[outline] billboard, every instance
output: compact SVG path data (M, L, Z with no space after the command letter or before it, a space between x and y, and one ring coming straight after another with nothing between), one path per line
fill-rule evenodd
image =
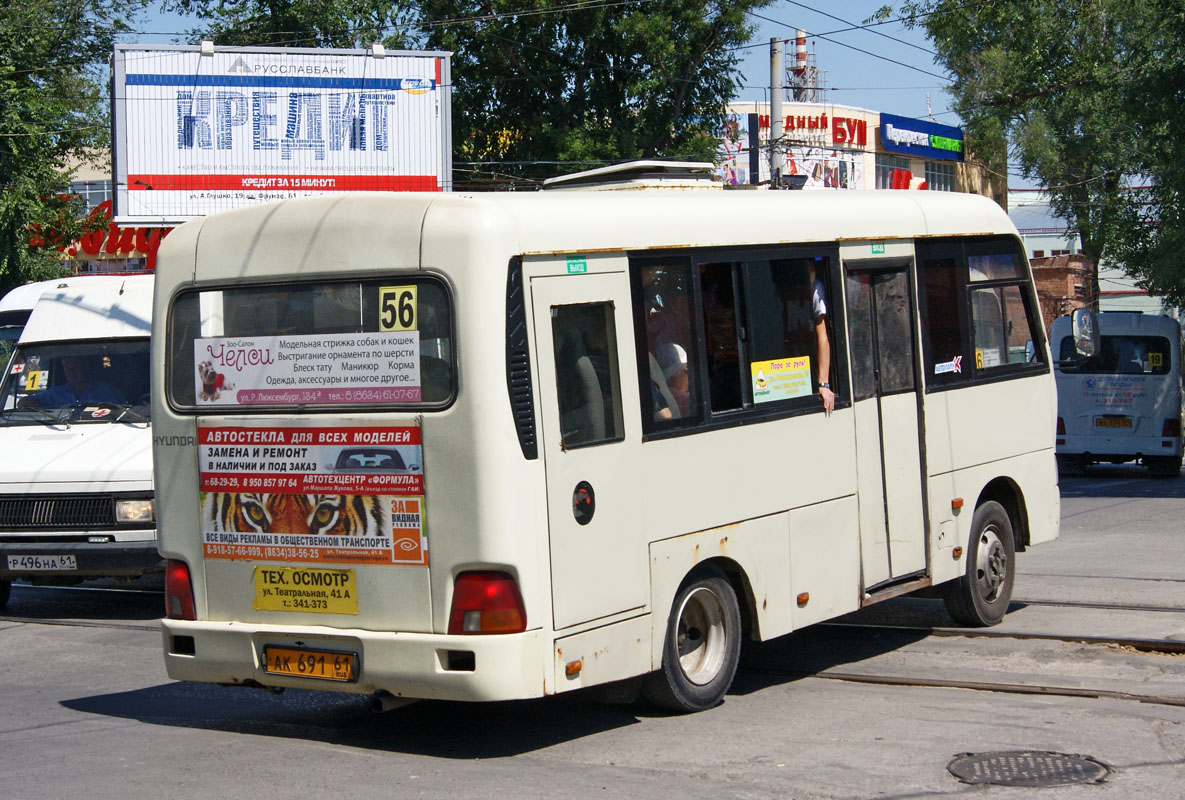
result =
M172 224L224 210L278 199L350 191L447 191L451 189L451 146L449 53L364 50L214 47L209 42L196 46L116 45L113 62L113 135L115 219L121 224Z
M783 146L784 162L783 176L802 176L802 189L865 189L865 154L862 150L841 148L824 144L807 144L791 143ZM720 167L718 171L724 183L731 185L768 182L770 174L768 143L770 132L767 124L760 127L761 152L758 161L758 175L751 175L749 144L750 127L749 116L760 118L758 114L729 113L726 118L720 153Z
M924 120L913 119L882 113L880 119L881 145L885 151L906 156L936 160L962 161L964 157L964 143L962 129Z

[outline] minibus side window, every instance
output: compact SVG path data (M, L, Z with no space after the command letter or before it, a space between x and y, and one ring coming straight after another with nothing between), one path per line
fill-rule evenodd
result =
M968 276L971 299L972 328L976 370L981 372L1042 359L1043 349L1034 347L1034 319L1022 291L1024 274L1018 262L1019 256L1007 245L1002 242L994 248L977 247L979 253L971 252L968 257ZM1000 285L1005 279L1011 282Z
M607 302L552 307L552 327L560 423L563 447L568 448L622 440L624 433L613 306Z
M742 408L741 350L737 317L738 313L734 281L733 265L729 262L700 265L700 277L703 300L703 324L706 335L708 380L711 409L714 413Z
M969 350L964 331L961 310L959 277L956 258L948 255L948 247L929 255L919 246L919 271L923 341L927 385L943 385L961 382L970 377L970 364L963 365Z
M1018 242L1012 237L1000 236L926 241L916 244L925 372L927 388L953 387L980 380L991 381L1003 378L1020 377L1048 370L1036 301Z
M644 433L651 434L761 416L822 411L818 382L830 382L838 397L842 393L843 347L835 332L842 329L842 310L829 291L834 256L819 254L819 248L769 249L763 252L751 250L714 258L708 253L673 256L641 255L630 260ZM828 359L821 358L817 317L822 319L828 342Z
M635 320L645 332L644 341L639 337L640 386L644 418L649 430L683 426L699 420L701 413L700 390L700 364L693 310L694 306L692 271L687 258L672 258L642 265L635 273L636 284Z
M836 378L839 349L833 323L837 310L828 287L830 275L829 258L824 256L747 261L744 266L746 325L749 341L749 358L744 377L751 387L753 405L757 407L781 401L796 401L813 407L818 405L818 385L820 381L829 382L838 396L843 392ZM827 374L819 375L822 361L816 324L816 310L822 313L826 328L829 352Z

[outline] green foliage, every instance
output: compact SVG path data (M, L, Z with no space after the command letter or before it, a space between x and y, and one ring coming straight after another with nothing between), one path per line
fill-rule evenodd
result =
M726 104L736 94L737 58L734 49L748 41L752 32L745 11L767 5L770 0L732 2L705 0L573 4L564 0L540 0L527 12L521 0L426 0L421 6L428 47L452 51L454 146L460 182L511 185L627 159L651 157L713 160Z
M494 188L533 183L550 176L626 159L649 157L713 159L725 107L737 90L737 48L752 36L745 11L767 5L771 0L639 0L628 2L549 0L289 0L170 0L170 8L194 14L206 24L193 35L210 37L220 45L282 45L359 47L380 39L388 46L452 51L452 114L456 184Z
M348 48L368 47L376 42L390 48L405 48L411 43L407 33L414 5L410 0L166 0L166 9L194 15L206 24L191 33L193 40L208 38L223 46L270 46Z
M908 0L900 11L926 30L954 80L955 105L974 141L1006 145L1025 176L1048 186L1052 209L1079 231L1086 254L1123 268L1145 289L1185 305L1185 121L1178 112L1185 85L1185 3L1181 0L995 0L989 3L967 3L962 0Z
M989 3L966 3L961 0L912 0L903 4L902 13L925 28L937 50L939 61L952 73L954 108L960 113L977 152L1000 153L987 167L1002 174L1007 169L1002 155L1009 152L1027 178L1038 180L1049 189L1052 210L1070 222L1082 237L1084 253L1098 259L1113 246L1124 206L1123 179L1133 163L1137 146L1125 112L1126 92L1131 80L1132 54L1127 44L1127 21L1143 0L999 0Z
M1131 193L1125 206L1114 256L1144 289L1166 297L1174 305L1185 306L1185 121L1179 111L1185 96L1185 4L1180 0L1148 0L1146 14L1129 21L1135 69L1123 112L1131 135L1138 135L1139 149L1131 171L1140 176L1141 187Z
M61 195L68 187L70 161L81 159L87 151L108 145L107 94L98 65L106 63L117 31L125 30L124 15L138 11L143 3L114 0L23 0L19 3L7 3L0 12L0 291L35 278L51 277L62 272L55 245L81 232L80 206Z

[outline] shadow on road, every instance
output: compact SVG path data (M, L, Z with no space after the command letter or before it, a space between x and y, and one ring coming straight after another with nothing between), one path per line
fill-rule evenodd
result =
M1145 468L1132 464L1119 465L1100 465L1089 467L1083 477L1061 477L1059 481L1062 498L1114 497L1121 498L1185 498L1185 479L1180 477L1168 478L1150 476Z
M98 695L63 701L61 705L76 711L160 725L319 741L368 749L455 759L491 758L513 756L638 723L640 719L666 715L640 702L632 705L603 705L581 691L537 700L494 703L460 703L425 701L377 716L371 712L369 696L290 689L278 696L262 690L178 682L118 693ZM926 633L814 627L768 642L748 645L730 695L747 695L770 687L790 684L823 670L868 659L924 638Z
M233 688L184 682L63 701L62 705L73 710L160 725L309 740L368 749L454 759L470 759L508 757L638 723L640 708L597 705L580 697L564 696L540 700L481 704L424 701L382 714L371 713L369 696L289 689L280 696L258 689Z
M33 586L18 582L13 584L9 601L3 611L4 616L34 620L115 620L128 621L157 620L162 616L164 609L163 591L143 584L122 584L113 580L87 582L71 587ZM129 591L133 587L145 587Z

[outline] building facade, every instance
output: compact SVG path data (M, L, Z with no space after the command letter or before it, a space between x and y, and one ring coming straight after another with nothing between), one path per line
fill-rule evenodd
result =
M988 196L1006 208L1006 185L969 158L961 129L926 120L907 118L866 109L823 102L784 102L782 146L784 179L805 189L920 189L974 193ZM770 185L770 152L778 144L771 141L769 102L738 102L729 105L722 145L721 179L728 185Z

